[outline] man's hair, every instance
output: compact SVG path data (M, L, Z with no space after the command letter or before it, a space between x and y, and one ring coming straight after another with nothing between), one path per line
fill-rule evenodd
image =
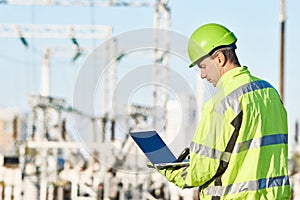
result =
M222 52L225 57L227 60L229 62L235 65L240 66L240 65L239 61L235 52L236 47L237 48L235 44L231 44L233 45L225 46L220 46L211 51L209 54L211 57L215 52L219 51Z
M225 48L221 48L217 50L221 52L222 52L226 58L227 60L228 61L233 64L236 65L240 66L240 65L239 61L235 52L235 49Z

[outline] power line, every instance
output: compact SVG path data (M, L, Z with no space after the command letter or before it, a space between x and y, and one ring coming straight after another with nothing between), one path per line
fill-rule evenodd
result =
M89 39L93 38L98 39L104 39L111 34L112 30L111 26L97 25L69 25L47 24L0 24L0 37L11 38L17 37L18 38L42 38L69 39L73 37L79 39Z
M125 7L129 6L134 7L151 7L155 6L156 2L155 1L143 0L145 1L137 0L126 1L114 0L96 0L92 1L88 0L42 0L38 1L34 0L26 0L28 1L20 0L0 0L0 3L4 4L15 5L29 5L50 6L88 6L109 7Z

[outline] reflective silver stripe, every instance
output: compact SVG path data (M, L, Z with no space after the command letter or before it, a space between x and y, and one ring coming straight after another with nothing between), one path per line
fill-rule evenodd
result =
M223 152L213 148L192 142L190 146L190 151L195 153L199 155L211 158L226 161L224 162L228 162L231 154L227 152Z
M182 170L181 176L185 182L187 175L187 171L188 167L184 167L183 172ZM191 188L195 186L190 186L186 184L182 187L185 188Z
M236 89L225 97L216 108L215 111L220 114L223 114L229 107L233 107L232 108L237 115L241 110L240 106L239 97L243 95L244 94L257 90L267 88L272 88L274 87L267 82L262 80L258 80L258 81L251 82L241 86L240 87Z
M223 196L242 192L259 190L272 187L276 187L289 185L289 180L288 176L278 176L280 177L267 178L251 181L234 184L227 186L212 186L205 188L204 192L206 195L219 196Z
M273 134L275 135L271 135L260 137L261 138L256 138L236 144L233 150L233 153L238 153L247 150L255 148L259 148L264 146L280 144L287 144L288 142L288 135L286 134ZM230 158L231 154L227 152L223 152L203 145L192 142L190 146L190 151L202 156L203 156L228 162Z
M181 176L185 181L187 174L187 168L189 167L184 167L182 173L181 172Z
M233 153L238 153L247 150L255 148L259 148L263 146L273 145L278 144L287 144L288 142L288 135L286 134L274 134L276 135L272 135L264 136L260 138L256 138L243 142L236 144L234 148Z

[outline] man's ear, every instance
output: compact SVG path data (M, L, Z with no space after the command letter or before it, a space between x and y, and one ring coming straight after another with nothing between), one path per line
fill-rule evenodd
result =
M227 59L225 55L221 52L218 52L217 56L217 60L220 66L224 67L227 61Z

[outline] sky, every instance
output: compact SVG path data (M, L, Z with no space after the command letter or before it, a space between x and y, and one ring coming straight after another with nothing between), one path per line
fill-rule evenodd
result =
M221 23L233 31L237 37L237 53L241 64L247 66L253 74L270 82L275 88L279 90L280 19L280 0L256 0L248 1L230 0L226 1L218 0L205 1L197 0L169 0L168 4L171 10L170 30L188 37L200 25L211 22ZM0 4L0 24L66 24L107 25L113 27L113 36L129 31L142 28L153 28L154 8L150 7L137 8L129 7L90 7L68 6L21 6ZM40 68L46 47L60 47L69 48L71 42L64 39L40 39L28 38L29 48L25 47L18 38L11 37L7 38L0 37L0 90L1 94L0 107L13 107L28 110L28 94L39 94L40 82ZM284 103L288 112L290 139L290 143L293 143L294 126L295 122L300 116L299 93L298 86L300 82L299 78L300 70L296 61L300 46L300 29L298 25L300 17L299 11L300 1L287 1L286 15L285 74L285 96ZM70 62L74 52L66 50L65 56L61 57L55 55L50 58L51 74L51 95L58 96L71 101L72 91L76 77L87 54L80 58L75 62ZM102 41L94 40L79 40L80 45L98 46ZM183 74L187 73L187 77L192 76L193 71L188 71L181 65Z

